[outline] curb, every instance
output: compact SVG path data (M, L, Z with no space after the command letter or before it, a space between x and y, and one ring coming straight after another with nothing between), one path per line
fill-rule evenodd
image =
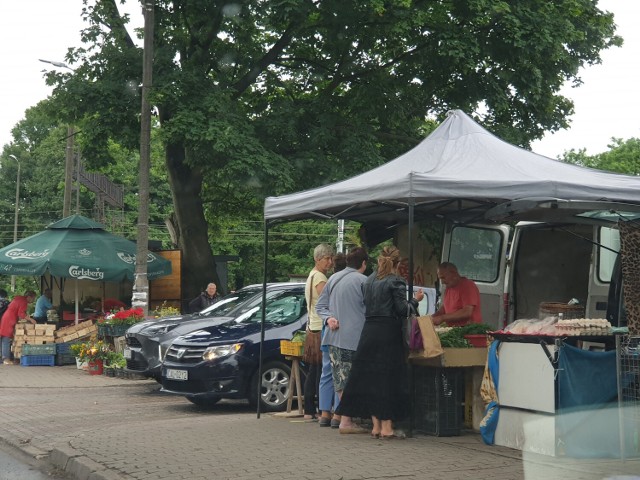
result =
M132 478L128 475L107 469L102 465L94 461L77 450L70 446L53 448L48 459L50 464L64 471L77 480L123 480Z

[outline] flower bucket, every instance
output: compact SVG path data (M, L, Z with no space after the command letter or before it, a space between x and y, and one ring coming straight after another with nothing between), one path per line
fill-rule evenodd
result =
M101 360L95 360L93 361L89 361L88 364L88 373L91 375L102 375L103 373L103 361Z
M87 370L88 368L88 364L86 361L82 361L77 357L75 357L77 369L83 370Z

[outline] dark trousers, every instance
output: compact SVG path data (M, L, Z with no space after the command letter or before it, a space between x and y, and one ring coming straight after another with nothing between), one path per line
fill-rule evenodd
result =
M307 374L304 385L303 396L304 394L304 411L305 415L316 415L316 396L319 391L319 383L321 374L322 364L318 365L310 365Z

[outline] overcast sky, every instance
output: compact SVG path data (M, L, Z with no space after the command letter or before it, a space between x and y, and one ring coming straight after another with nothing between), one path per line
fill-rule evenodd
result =
M600 8L614 13L619 35L624 36L625 46L603 52L603 63L581 72L584 84L576 89L566 88L563 93L574 100L576 113L571 119L571 128L534 143L533 150L538 153L555 158L567 150L586 148L589 155L605 151L612 137L626 139L640 136L640 96L638 92L640 81L640 0L599 0ZM80 45L79 31L83 26L80 16L83 0L0 0L0 58L2 62L0 97L0 146L10 142L12 128L23 118L26 109L47 97L51 90L44 83L42 70L53 67L37 60L63 61L67 47ZM135 18L137 25L143 24L138 0L128 0L128 10Z

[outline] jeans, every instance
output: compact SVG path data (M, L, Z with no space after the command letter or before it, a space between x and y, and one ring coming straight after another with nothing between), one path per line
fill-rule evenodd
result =
M339 401L339 397L335 392L334 388L330 358L327 347L326 351L323 350L322 359L322 370L320 378L319 393L319 410L325 412L329 412L337 408Z
M11 359L11 353L10 349L11 343L11 337L3 337L5 336L1 337L1 352L2 358L3 360L7 359L7 360Z

